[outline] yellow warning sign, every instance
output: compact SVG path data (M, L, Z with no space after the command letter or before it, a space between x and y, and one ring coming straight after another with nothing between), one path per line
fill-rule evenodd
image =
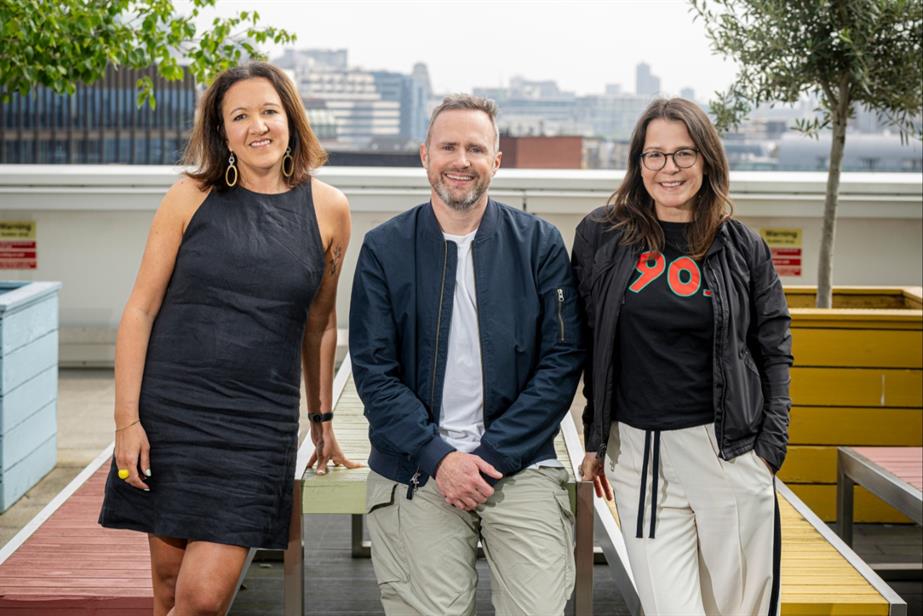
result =
M802 276L802 228L763 228L759 232L770 248L772 256L772 261L778 275L783 276L798 277Z
M0 270L24 270L37 268L36 221L0 221Z
M760 234L770 247L802 247L802 228L761 228Z
M0 221L0 241L5 240L36 240L36 221Z

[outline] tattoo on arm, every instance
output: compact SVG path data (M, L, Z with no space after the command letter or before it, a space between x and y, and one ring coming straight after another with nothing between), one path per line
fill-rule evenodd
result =
M342 249L339 245L334 245L331 250L331 255L329 267L330 275L333 276L337 274L342 256Z

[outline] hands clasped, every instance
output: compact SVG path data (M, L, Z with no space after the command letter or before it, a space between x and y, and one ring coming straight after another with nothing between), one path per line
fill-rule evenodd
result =
M444 497L447 504L466 511L473 511L493 494L494 490L482 477L481 473L496 479L502 479L503 475L479 456L456 451L448 454L439 464L435 478L437 488Z

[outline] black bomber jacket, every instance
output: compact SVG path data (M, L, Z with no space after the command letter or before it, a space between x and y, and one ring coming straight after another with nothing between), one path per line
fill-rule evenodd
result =
M777 471L782 466L786 453L791 402L789 394L791 355L790 317L780 281L773 267L768 246L754 231L731 217L723 222L704 260L703 270L714 296L713 394L715 425L721 458L729 460L753 449ZM617 378L615 344L621 302L642 250L640 246L621 246L621 233L606 220L607 205L588 214L577 227L572 254L572 264L590 333L586 336L588 352L584 373L584 392L587 402L583 416L586 449L604 456L611 423L618 420L615 391Z
M369 468L389 479L416 487L424 485L444 456L455 450L439 433L457 264L457 245L445 238L429 203L421 204L366 233L358 259L351 298L349 342L354 381L365 408L371 445ZM555 457L554 438L576 392L585 355L574 280L563 240L554 226L534 216L490 199L472 245L483 381L484 433L475 453L508 477L539 461Z

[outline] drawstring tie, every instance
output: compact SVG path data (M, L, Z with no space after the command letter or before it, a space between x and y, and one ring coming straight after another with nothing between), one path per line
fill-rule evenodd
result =
M649 538L655 538L656 515L657 509L657 499L659 472L660 444L660 430L645 430L645 437L640 488L640 496L638 510L636 533L636 538L643 538L643 526L648 468L648 461L651 454L651 438L652 432L654 438L652 472L651 507Z

